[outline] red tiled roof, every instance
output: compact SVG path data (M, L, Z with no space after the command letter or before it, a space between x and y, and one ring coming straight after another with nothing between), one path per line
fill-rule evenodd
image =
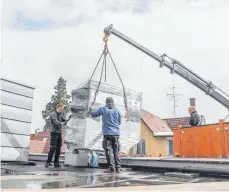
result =
M180 118L168 118L163 120L166 121L169 126L172 130L175 128L177 128L180 123L182 126L183 127L188 127L189 125L189 123L190 117L182 117Z
M33 153L43 153L43 150L45 146L45 142L43 141L31 140L30 143L30 152Z
M149 128L153 133L160 132L171 132L171 130L167 123L158 117L144 110L141 110L141 117L143 121Z
M43 132L39 132L35 137L33 141L32 139L30 142L30 152L33 153L47 153L49 152L50 144L50 133L45 131L41 131ZM61 152L65 152L65 143L61 148ZM62 132L62 140L64 140L64 132Z
M44 146L42 154L43 153L48 153L50 148L50 140L46 140L48 141L45 141L45 145ZM61 148L61 152L64 153L65 151L65 146L67 145L63 144Z
M34 140L35 136L35 134L30 134L30 140Z
M38 140L39 141L43 140L43 138L49 138L50 137L50 133L46 131L43 131L39 132L36 136L35 134L34 140Z

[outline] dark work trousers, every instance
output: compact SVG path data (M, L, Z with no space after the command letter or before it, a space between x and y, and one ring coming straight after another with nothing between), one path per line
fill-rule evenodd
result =
M49 163L51 163L54 153L55 153L54 165L55 164L59 162L59 158L61 149L62 142L61 133L50 133L51 138L50 141L50 148L47 161Z
M105 152L107 163L110 166L108 167L114 170L115 168L118 169L121 167L120 152L120 145L119 136L104 136L102 145L105 151Z

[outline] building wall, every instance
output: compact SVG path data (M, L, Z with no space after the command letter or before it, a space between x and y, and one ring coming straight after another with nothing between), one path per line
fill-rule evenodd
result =
M142 120L141 127L141 138L146 140L146 155L149 156L153 157L166 156L166 138L164 137L154 137L152 132L144 122Z
M34 88L30 86L26 85L13 81L1 77L0 81L1 91L0 89L1 101L0 107L1 109L0 119L1 123L1 144L0 148L1 152L1 161L24 161L24 162L28 161L29 156L30 136L30 131L32 118L33 100Z
M146 156L151 157L167 156L166 151L166 143L167 145L166 137L154 137L152 132L144 122L142 120L141 125L141 139L145 139L146 143ZM130 156L135 156L136 154L136 146L130 150Z

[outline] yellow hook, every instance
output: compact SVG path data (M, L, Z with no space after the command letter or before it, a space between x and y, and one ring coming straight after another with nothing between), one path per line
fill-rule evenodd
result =
M103 38L103 40L106 44L108 40L108 35L106 33Z

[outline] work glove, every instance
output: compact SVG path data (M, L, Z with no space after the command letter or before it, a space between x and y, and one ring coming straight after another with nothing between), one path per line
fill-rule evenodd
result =
M89 112L90 112L94 109L92 107L89 107Z
M89 107L87 114L90 115L91 111L93 110L92 107Z

